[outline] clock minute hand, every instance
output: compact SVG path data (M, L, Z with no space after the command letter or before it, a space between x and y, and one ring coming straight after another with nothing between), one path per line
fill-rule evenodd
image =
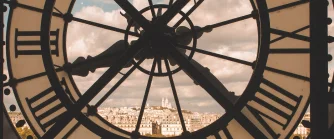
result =
M219 91L220 92L228 99L233 103L235 103L239 97L240 96L236 96L233 92L228 91L224 85L220 82L218 78L211 73L209 68L203 66L199 63L196 61L192 59L191 61L190 59L190 63L192 63L208 80L209 78L210 83L216 87ZM198 85L199 85L189 74L186 70L185 72L189 77L193 79L195 84Z
M84 77L86 77L89 73L89 71L94 73L97 68L102 68L111 67L120 57L126 50L127 48L124 40L120 40L114 44L106 50L95 57L89 56L85 59L84 57L78 57L72 64L70 72L73 75ZM126 67L132 66L131 65L131 63L130 63L125 66Z
M233 103L235 103L240 96L236 96L233 92L228 91L224 85L220 82L218 78L211 73L209 68L203 66L195 60L193 59L191 59L190 62L196 69L202 73L202 75L206 77L212 85L216 88L229 100ZM188 70L184 70L185 73L193 80L196 85L199 85L195 80L187 71ZM187 57L184 52L179 49L176 49L185 57ZM174 63L174 59L170 59L172 64L173 61Z

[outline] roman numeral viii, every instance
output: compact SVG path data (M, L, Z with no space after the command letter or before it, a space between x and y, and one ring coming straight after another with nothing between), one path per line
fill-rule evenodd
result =
M251 105L249 102L246 106L250 112L256 119L271 137L268 138L277 138L281 135L277 133L277 127L282 127L280 128L284 130L289 124L300 103L302 96L297 96L289 92L277 85L265 79L263 79L262 83L276 91L274 92L270 92L264 89L259 88L258 92L259 94L255 96L252 101L258 104L256 105ZM264 96L268 99L263 99L258 97L260 95ZM251 115L246 115L247 118Z
M15 31L15 56L16 58L21 55L40 55L42 54L41 49L41 45L40 36L41 32L39 31L19 31L17 28ZM54 55L59 56L58 42L59 30L58 28L56 31L51 31L50 34L50 38L51 54Z
M57 120L57 119L63 115L62 108L65 109L65 108L56 95L53 91L52 87L50 87L38 94L31 98L26 98L26 100L31 111L33 115L37 122L44 132L45 132L47 128L54 124ZM67 94L71 99L73 102L72 98L74 98L69 94L67 86L64 77L61 82L65 89L67 93Z

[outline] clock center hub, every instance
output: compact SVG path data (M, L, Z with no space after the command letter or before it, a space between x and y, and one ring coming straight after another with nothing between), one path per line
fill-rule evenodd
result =
M152 34L150 38L149 43L150 48L155 56L164 57L162 56L167 56L169 47L173 47L173 44L176 44L176 36L175 29L167 26L163 26L165 27L155 27L154 30L156 32L152 33Z

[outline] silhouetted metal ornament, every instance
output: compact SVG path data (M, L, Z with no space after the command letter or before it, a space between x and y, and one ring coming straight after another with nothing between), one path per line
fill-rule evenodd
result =
M2 77L3 81L6 81L7 79L7 75L5 74L4 73Z
M212 28L206 28L208 29L204 29L203 32L208 33L209 33L214 29ZM197 28L200 29L201 29L201 27ZM195 28L197 27L199 26L195 26Z
M98 111L96 106L88 106L87 115L88 116L96 115Z
M177 42L182 45L189 45L191 43L192 39L192 35L190 34L188 35L183 36L185 37L179 37L177 38ZM176 35L181 36L185 34L186 33L191 32L192 31L188 28L184 26L181 26L177 28L176 31Z
M11 89L8 88L4 89L4 93L5 95L9 95L10 94L10 90Z
M176 35L180 36L177 38L179 39L177 39L180 44L185 45L189 45L191 42L193 38L192 32L193 32L192 30L185 26L181 26L176 29ZM200 39L198 38L202 37L202 36L204 32L207 33L211 32L212 30L212 28L209 28L205 30L202 30L202 28L198 26L194 26L195 30L193 31L196 32L196 36L197 38L195 39Z
M157 15L158 17L162 15L162 7L159 7L158 10Z
M11 111L15 111L16 110L16 106L12 104L12 106L11 104L9 108L10 110Z
M94 68L88 65L85 65L77 68L75 68L71 69L71 74L74 75L80 76L84 77L88 75L91 68ZM80 63L85 61L87 60L83 57L79 57L72 63L75 64ZM92 71L91 72L95 71L95 69ZM88 60L88 57L87 58Z
M301 124L305 127L307 128L311 128L311 124L310 121L306 120L302 120Z
M26 120L19 120L16 124L15 126L18 128L23 127L26 122L24 121Z
M28 135L26 139L33 139L33 136L29 135Z
M127 19L128 24L130 24L132 20L132 18L129 14L125 13L123 14L121 11L120 14ZM140 25L139 27L138 23L134 22L133 21L131 26L135 27L134 28L134 31L137 33L141 31L139 31Z
M171 66L174 66L178 64L173 58L173 56L172 58L169 54L168 57L167 57ZM186 50L185 49L181 49L177 48L177 49L180 53L185 54L186 52Z

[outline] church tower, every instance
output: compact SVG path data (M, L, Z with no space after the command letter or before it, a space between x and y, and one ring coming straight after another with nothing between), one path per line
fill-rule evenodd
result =
M162 102L161 106L164 107L165 107L165 100L166 99L162 98Z
M165 98L165 106L163 107L168 107L168 103L169 103L167 98Z

